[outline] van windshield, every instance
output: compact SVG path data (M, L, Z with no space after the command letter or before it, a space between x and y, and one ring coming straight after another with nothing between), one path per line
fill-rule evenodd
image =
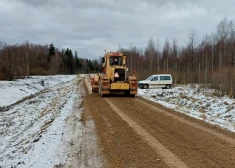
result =
M150 79L154 76L150 76L145 80L152 80Z

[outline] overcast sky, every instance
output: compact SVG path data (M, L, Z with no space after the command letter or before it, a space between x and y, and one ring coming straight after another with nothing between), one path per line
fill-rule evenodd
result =
M73 52L77 50L79 56L83 58L96 59L103 55L105 47L110 51L116 51L119 47L129 48L131 45L144 48L147 44L150 37L155 41L159 38L161 46L167 38L171 41L175 37L180 45L184 45L188 40L189 33L194 29L197 32L198 40L205 35L216 31L217 24L225 17L229 20L235 21L235 0L0 0L0 40L9 44L23 43L27 40L31 43L43 45L53 43L55 47L60 49L65 48L70 48Z

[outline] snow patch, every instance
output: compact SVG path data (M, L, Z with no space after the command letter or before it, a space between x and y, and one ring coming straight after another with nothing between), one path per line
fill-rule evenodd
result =
M56 76L31 76L28 78L23 79L19 79L15 81L0 81L0 107L5 106L7 106L17 102L27 96L29 96L47 88L53 87L54 86L60 83L67 82L75 78L77 76L75 75L58 75Z
M235 132L235 99L230 98L226 96L222 97L218 97L213 94L215 90L207 88L202 88L198 85L180 85L182 86L177 86L171 89L138 89L138 96L142 97L146 99L160 104L168 108L201 120L203 120L212 124L217 125L225 129Z

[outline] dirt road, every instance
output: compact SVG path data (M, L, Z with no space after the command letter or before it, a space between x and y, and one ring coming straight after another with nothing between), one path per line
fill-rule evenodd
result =
M97 95L99 94L90 94L84 98L84 106L86 110L82 119L87 120L86 113L90 113L95 123L99 140L99 146L102 150L103 154L106 159L105 167L142 167L146 168L155 167L177 167L181 168L186 167L204 167L208 168L213 167L224 168L235 168L235 134L218 128L198 120L193 119L185 115L180 114L156 104L145 100L138 97L134 98L124 97L110 97L102 98Z

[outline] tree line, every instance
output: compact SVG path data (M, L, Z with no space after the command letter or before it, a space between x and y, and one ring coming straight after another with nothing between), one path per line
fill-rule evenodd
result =
M189 34L187 44L179 46L176 39L171 40L173 41L166 40L161 48L159 40L154 41L151 37L147 45L144 49L133 46L129 48L120 48L119 51L127 53L127 65L131 70L136 69L138 80L146 78L151 74L164 73L169 73L173 75L174 84L196 83L205 84L220 91L217 93L221 95L227 94L225 95L235 96L235 33L234 22L225 18L217 25L217 30L213 33L205 35L201 41L198 40L196 31L192 30Z
M132 46L129 48L120 48L117 50L127 54L127 65L130 70L129 74L134 69L139 80L143 79L152 74L163 73L168 73L172 74L174 83L176 84L197 83L206 85L215 88L220 95L226 95L235 96L235 31L234 22L225 18L217 25L217 30L210 34L205 35L203 39L199 41L195 30L192 30L189 34L187 43L184 45L179 45L176 38L171 41L167 39L161 47L159 40L155 41L151 38L149 40L145 48L139 48ZM53 44L47 45L33 44L26 41L24 44L7 45L6 43L0 42L0 80L12 80L18 77L33 75L75 74L82 73L93 73L100 72L101 66L101 62L98 60L91 60L78 57L76 50L74 53L69 48L60 50L56 48Z
M101 68L97 60L93 60L81 58L79 58L77 52L73 53L70 48L60 50L56 48L53 44L47 45L34 44L27 42L22 44L8 45L6 43L0 42L0 80L12 80L23 76L36 75L44 75L67 74L72 74L83 73L96 72Z

